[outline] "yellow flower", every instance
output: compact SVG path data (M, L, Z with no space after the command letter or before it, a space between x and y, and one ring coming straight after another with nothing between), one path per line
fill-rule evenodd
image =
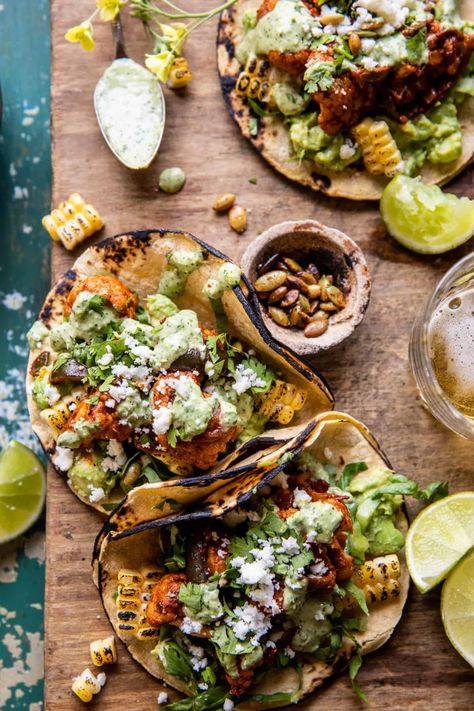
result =
M94 47L93 30L91 23L87 21L77 26L70 28L65 35L65 39L70 42L75 43L77 42L81 44L82 48L87 51L91 51Z
M172 51L164 51L154 55L146 54L145 66L153 73L155 74L160 82L166 82L168 78L175 56Z
M104 21L113 21L120 11L126 0L96 0L96 4L98 9L100 9L100 18Z
M169 25L165 24L160 24L161 31L169 47L176 55L180 55L183 44L189 34L187 24L176 22Z

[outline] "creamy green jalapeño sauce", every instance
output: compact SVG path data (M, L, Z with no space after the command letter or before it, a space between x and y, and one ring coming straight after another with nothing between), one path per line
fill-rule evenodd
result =
M95 89L94 102L97 118L104 137L112 151L123 164L132 169L142 169L148 167L155 156L160 144L164 128L165 114L165 104L160 84L150 71L128 58L116 59L102 75Z

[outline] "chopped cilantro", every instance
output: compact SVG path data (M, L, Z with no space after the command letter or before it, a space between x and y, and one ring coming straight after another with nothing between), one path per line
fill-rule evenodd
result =
M326 91L331 87L334 80L333 78L336 70L335 64L331 62L324 62L316 59L306 70L304 75L305 85L305 91L310 94L311 94L317 91Z
M414 34L406 39L407 60L412 63L418 63L422 58L426 45L427 31L426 26Z
M362 663L362 658L359 652L353 656L349 664L349 676L351 683L353 689L357 695L364 703L368 704L367 698L360 688L356 682L356 677L361 667Z
M88 301L87 304L88 308L94 311L100 315L102 315L104 310L105 302L104 298L98 294L94 294Z
M258 120L255 116L250 116L248 120L248 127L249 133L252 137L256 137L258 134Z

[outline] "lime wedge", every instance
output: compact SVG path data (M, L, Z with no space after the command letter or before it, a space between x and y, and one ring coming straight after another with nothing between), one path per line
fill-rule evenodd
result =
M394 178L384 189L380 204L381 214L390 235L405 247L416 252L430 254L442 253L452 249L467 241L474 233L474 201L465 197L459 198L452 194L444 193L437 185L426 185L419 179L400 175Z
M443 585L441 603L441 611L443 623L447 636L454 647L469 664L474 667L474 552L472 552L457 565Z
M37 456L27 447L16 441L11 441L0 456L0 544L15 538L28 529L38 518L43 508L45 496L45 474L43 465Z
M447 497L430 505L415 518L408 532L406 540L406 553L407 563L411 578L420 592L426 592L443 580L459 561L474 545L474 492L461 492Z

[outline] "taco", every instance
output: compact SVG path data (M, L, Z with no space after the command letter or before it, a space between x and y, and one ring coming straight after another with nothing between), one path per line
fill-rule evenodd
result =
M340 0L326 4L310 0L240 0L221 15L218 36L218 67L226 103L242 132L272 166L290 179L327 194L357 200L378 199L389 178L398 173L421 176L427 183L445 183L468 163L474 153L474 39L472 22L461 19L454 1L397 0L385 3L374 0ZM464 18L472 18L472 0L460 0L459 11Z
M350 416L336 412L318 416L298 455L289 462L280 461L279 471L256 481L242 477L214 492L197 507L191 507L171 517L162 515L158 502L172 495L172 486L152 483L130 493L122 505L131 514L148 512L148 521L134 526L134 517L124 524L120 510L112 515L98 538L94 559L94 574L106 612L115 631L134 658L151 674L194 699L188 708L223 709L252 709L275 708L300 701L353 659L352 672L360 665L360 656L377 649L388 640L400 618L408 591L408 575L402 550L407 523L403 508L403 492L416 493L416 484L394 473L369 431Z
M28 403L33 427L54 467L66 478L73 491L85 502L103 511L112 508L130 488L148 482L190 477L186 488L199 484L194 480L253 469L260 454L292 441L306 427L314 413L332 408L332 395L321 379L309 368L272 340L253 307L253 292L235 264L189 234L161 230L127 234L108 239L86 250L53 288L28 336L31 350L27 379Z

